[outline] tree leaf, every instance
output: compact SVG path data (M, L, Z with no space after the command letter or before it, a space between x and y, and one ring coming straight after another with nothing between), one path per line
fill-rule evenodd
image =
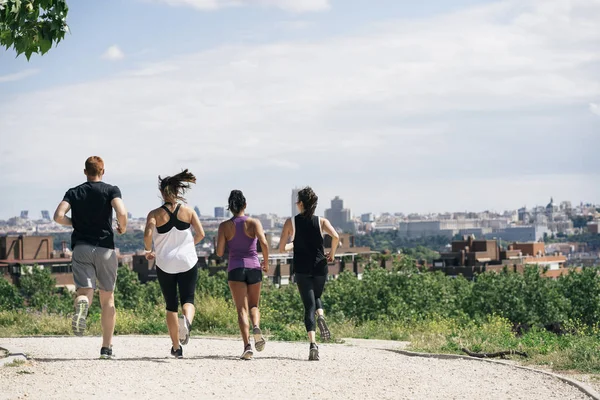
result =
M39 42L40 52L41 50L42 55L46 53L51 49L52 45L52 41L51 41L47 39L41 39Z

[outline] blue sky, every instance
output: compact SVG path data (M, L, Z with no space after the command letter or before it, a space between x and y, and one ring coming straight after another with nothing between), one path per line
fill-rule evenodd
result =
M103 155L107 164L106 181L120 185L128 208L139 217L157 204L156 177L189 168L198 176L198 185L187 197L205 213L224 203L230 188L246 190L251 211L287 214L291 187L311 184L322 199L321 209L337 194L356 212L498 210L545 203L547 199L600 202L600 27L600 3L596 0L443 0L422 2L381 0L111 0L99 2L70 2L70 36L44 56L33 56L30 62L8 50L0 54L0 218L7 218L26 208L35 216L43 209L53 210L67 188L80 182L83 162L88 155Z

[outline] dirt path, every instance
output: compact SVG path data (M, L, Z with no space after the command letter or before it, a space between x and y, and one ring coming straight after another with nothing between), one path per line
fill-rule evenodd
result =
M440 399L588 399L581 392L557 379L511 367L466 360L442 360L408 357L386 350L401 345L395 342L355 341L350 344L325 344L320 346L321 362L307 362L308 345L303 343L269 342L264 352L256 353L253 361L238 360L242 350L242 342L229 339L193 338L185 348L185 360L174 360L167 355L171 345L166 337L121 336L114 339L114 350L117 358L113 360L98 360L100 339L96 337L77 338L73 337L21 338L0 339L0 345L21 349L34 359L25 366L0 367L0 399L57 399L72 398L119 399L255 399Z

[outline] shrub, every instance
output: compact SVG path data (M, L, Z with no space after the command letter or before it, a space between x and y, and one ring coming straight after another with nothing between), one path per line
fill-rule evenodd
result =
M18 288L9 282L2 278L0 278L0 309L5 310L13 310L22 309L24 306L24 299L19 292Z

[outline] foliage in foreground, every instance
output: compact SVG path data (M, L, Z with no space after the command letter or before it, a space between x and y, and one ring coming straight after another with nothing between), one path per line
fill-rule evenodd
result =
M69 9L65 0L0 0L0 46L15 49L17 56L24 53L28 60L33 53L44 54L50 50L53 44L58 44L64 37L68 30L66 19Z

